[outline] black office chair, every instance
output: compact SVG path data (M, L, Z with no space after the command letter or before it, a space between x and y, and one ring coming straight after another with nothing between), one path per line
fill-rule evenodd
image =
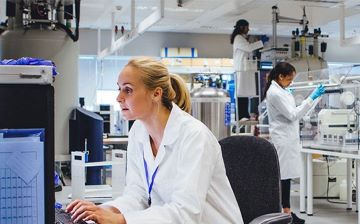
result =
M227 175L235 195L242 214L243 220L245 224L251 223L252 224L287 224L292 222L291 215L281 212L280 172L278 158L276 150L272 144L266 140L258 137L250 136L230 136L219 141L221 147Z

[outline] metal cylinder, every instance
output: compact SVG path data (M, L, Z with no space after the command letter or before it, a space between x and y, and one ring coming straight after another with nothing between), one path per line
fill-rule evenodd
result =
M319 56L318 52L319 48L319 44L318 39L316 36L313 41L313 48L314 56L317 57Z
M278 15L278 8L277 6L273 6L272 9L272 30L273 46L271 47L276 48L277 46L277 31Z
M295 49L296 38L294 34L291 39L291 58L295 58L296 54Z
M204 123L212 132L216 137L219 140L224 138L230 136L230 117L231 113L230 100L228 92L222 89L207 87L202 87L196 89L191 92L192 110L192 115L196 118Z
M21 29L10 31L1 37L0 42L0 46L2 50L0 53L2 59L16 59L24 56L31 57L41 58L54 61L57 67L58 74L55 78L54 86L55 90L55 154L68 154L69 150L69 142L68 138L69 134L69 116L72 109L77 106L78 96L78 64L79 46L78 42L73 42L63 31L41 30L29 30L25 32Z
M306 58L307 54L306 53L306 38L305 36L301 36L300 39L300 57L302 58Z

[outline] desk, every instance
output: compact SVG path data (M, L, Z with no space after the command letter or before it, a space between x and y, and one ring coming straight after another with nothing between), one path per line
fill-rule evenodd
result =
M128 137L118 137L114 138L104 138L103 140L103 144L105 145L109 145L113 144L111 145L123 144L127 144L128 142Z
M305 213L305 195L307 191L307 207L306 212L309 216L313 216L313 188L312 177L313 179L312 155L315 154L325 155L338 157L347 159L347 210L352 210L352 205L351 174L351 163L353 159L356 161L356 187L360 186L360 182L358 176L360 169L360 155L358 151L336 151L320 149L320 148L316 149L309 146L304 146L301 150L302 170L300 176L300 212ZM356 210L358 210L359 202L360 198L357 190L356 192ZM360 211L358 214L358 224L360 224Z
M64 186L62 190L63 191L55 192L55 201L63 205L63 209L65 207L73 200L75 200L68 196L70 196L72 192L72 186ZM102 195L101 193L101 191L97 197L86 198L86 200L96 203L105 203L105 202L113 200L112 198L107 197L103 197L103 193ZM93 185L92 188L96 188L99 186Z

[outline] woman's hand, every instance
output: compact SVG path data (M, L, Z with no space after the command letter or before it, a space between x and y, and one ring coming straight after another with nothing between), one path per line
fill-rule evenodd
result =
M72 216L72 220L75 222L82 220L87 221L91 220L97 223L98 224L126 224L126 222L123 215L116 209L108 209L105 207L96 206L94 203L88 201L76 200L72 202L66 207L66 212L69 212Z
M310 97L313 101L314 100L319 97L325 93L325 87L321 84L311 93Z

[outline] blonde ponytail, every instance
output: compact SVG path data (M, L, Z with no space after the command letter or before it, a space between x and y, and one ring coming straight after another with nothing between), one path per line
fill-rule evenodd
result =
M171 84L173 91L174 89L175 95L173 99L173 102L177 104L181 109L190 114L191 108L190 94L189 92L184 81L179 75L175 74L170 74L171 80Z

